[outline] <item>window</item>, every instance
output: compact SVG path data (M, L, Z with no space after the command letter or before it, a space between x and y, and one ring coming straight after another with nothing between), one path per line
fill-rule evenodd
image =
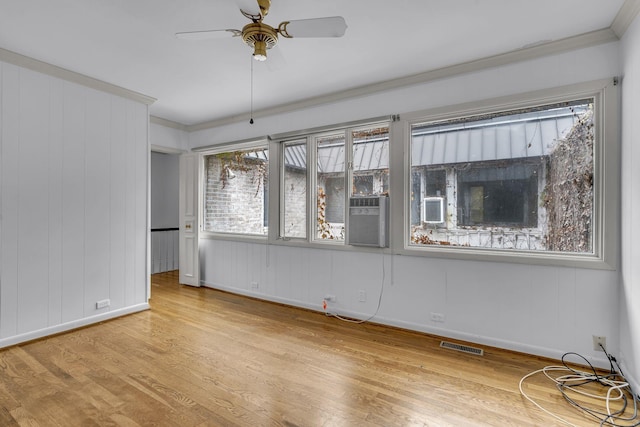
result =
M410 242L415 246L474 247L492 249L513 249L529 251L551 251L575 253L593 253L595 128L593 97L579 100L437 122L416 123L411 127L410 214ZM436 221L433 209L439 199L444 205L444 221Z
M203 181L201 229L205 237L251 240L251 236L278 245L333 247L348 250L363 250L349 246L347 236L363 224L349 215L349 202L358 203L360 198L389 195L388 220L391 252L406 255L544 264L606 269L615 268L617 240L619 126L617 122L618 89L612 80L599 81L447 107L355 124L269 136L267 142L241 142L202 153Z
M211 232L255 235L266 236L268 231L268 208L268 149L265 145L246 149L214 153L204 156L205 183L204 188L203 219L203 230Z
M316 197L317 201L316 224L316 240L337 241L344 241L345 233L346 202L348 197L369 196L387 194L389 186L389 129L386 125L371 125L360 128L354 128L324 135L319 135L314 138L317 163L316 176ZM344 185L349 182L349 186Z
M283 213L281 231L281 237L290 238L306 238L307 220L307 162L306 139L287 142L282 143L283 161L282 195Z

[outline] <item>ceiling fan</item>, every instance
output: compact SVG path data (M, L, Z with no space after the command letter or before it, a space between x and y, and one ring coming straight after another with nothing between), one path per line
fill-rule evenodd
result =
M225 29L178 32L175 37L188 40L200 40L214 38L222 36L242 37L243 42L254 50L253 57L259 61L265 61L267 57L267 51L277 44L279 35L286 38L338 37L344 36L347 26L344 18L340 16L286 21L280 23L276 28L262 22L271 7L271 0L236 0L242 14L253 22L244 26L242 30L232 29Z

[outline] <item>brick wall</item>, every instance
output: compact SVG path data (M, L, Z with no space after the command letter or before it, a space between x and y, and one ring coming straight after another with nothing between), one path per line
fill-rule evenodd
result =
M234 233L267 234L267 228L264 224L265 206L264 190L268 180L260 172L260 166L264 164L259 160L247 160L241 169L230 166L230 174L223 170L223 164L220 159L213 155L207 157L205 162L206 170L206 180L204 218L204 230L209 231ZM221 179L222 173L227 174L226 180Z
M291 168L286 168L284 180L284 199L285 207L283 236L289 237L306 238L306 233L307 210L306 205L307 191L306 170Z

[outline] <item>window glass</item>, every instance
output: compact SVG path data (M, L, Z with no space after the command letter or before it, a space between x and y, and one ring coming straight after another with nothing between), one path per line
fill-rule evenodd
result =
M317 201L316 224L316 238L322 240L344 240L345 226L345 133L335 134L316 138L316 151L317 167L316 182L317 188L316 197Z
M581 253L593 253L594 145L593 98L578 101L439 122L414 124L411 129L410 212L410 240L413 245L435 245Z
M287 142L283 143L283 160L282 164L284 165L282 185L283 199L283 223L281 235L288 238L306 238L307 220L307 163L306 140Z
M205 181L203 211L203 230L212 232L260 235L266 236L268 231L267 207L268 203L268 150L266 146L256 148L211 154L204 157L205 171Z
M353 164L352 185L352 196L371 196L388 194L389 157L389 130L387 126L355 130L351 132L352 138L352 159Z

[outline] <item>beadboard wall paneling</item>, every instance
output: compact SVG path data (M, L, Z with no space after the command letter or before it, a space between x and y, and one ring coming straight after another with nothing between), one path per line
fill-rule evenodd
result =
M625 34L621 44L623 62L622 99L622 168L621 177L622 225L622 258L620 300L620 336L621 346L619 359L626 375L630 380L635 391L640 392L640 261L640 248L638 244L640 240L640 227L638 219L640 215L640 156L640 101L638 96L640 92L640 19L636 18Z
M148 177L149 171L148 106L140 101L125 98L5 62L0 62L1 129L0 172L0 347L13 344L130 312L148 308L147 267ZM96 301L110 299L110 307L96 309Z

